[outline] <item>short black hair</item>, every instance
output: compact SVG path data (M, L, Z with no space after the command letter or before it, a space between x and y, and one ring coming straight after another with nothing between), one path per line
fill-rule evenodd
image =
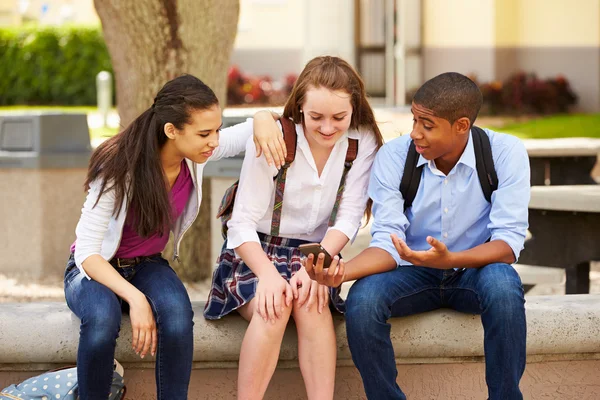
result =
M464 117L468 117L472 126L476 119L483 102L481 91L475 83L467 77L459 73L453 72L448 72L439 75L427 81L418 89L413 98L413 102L429 109L433 111L436 116L447 120L452 124L460 118Z

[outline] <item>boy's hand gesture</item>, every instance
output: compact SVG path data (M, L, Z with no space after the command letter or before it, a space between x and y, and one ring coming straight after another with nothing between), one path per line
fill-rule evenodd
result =
M426 251L414 251L409 248L405 242L392 233L391 238L393 243L401 258L417 266L421 266L442 269L448 269L453 268L452 263L452 254L444 243L430 236L427 237L427 241L432 247Z

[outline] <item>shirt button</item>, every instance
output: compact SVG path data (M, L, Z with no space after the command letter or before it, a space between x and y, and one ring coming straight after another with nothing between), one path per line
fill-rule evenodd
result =
M444 238L447 238L448 237L448 233L446 231L443 235Z
M448 208L445 208L444 211L444 213L448 213Z
M446 178L444 181L445 186L446 185L448 184L448 180Z

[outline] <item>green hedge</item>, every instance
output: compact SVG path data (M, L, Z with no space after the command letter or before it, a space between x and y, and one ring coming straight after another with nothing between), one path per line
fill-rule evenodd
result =
M0 28L0 105L96 105L95 75L102 70L113 72L110 59L100 27L85 27L77 26L55 27L26 26L15 28Z

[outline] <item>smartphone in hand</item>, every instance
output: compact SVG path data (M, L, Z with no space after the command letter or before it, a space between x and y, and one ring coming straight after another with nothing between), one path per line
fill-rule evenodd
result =
M302 244L297 248L306 256L313 253L314 259L314 263L316 264L319 254L323 253L325 257L324 259L323 268L329 268L332 261L331 255L318 243L310 243L306 244Z

